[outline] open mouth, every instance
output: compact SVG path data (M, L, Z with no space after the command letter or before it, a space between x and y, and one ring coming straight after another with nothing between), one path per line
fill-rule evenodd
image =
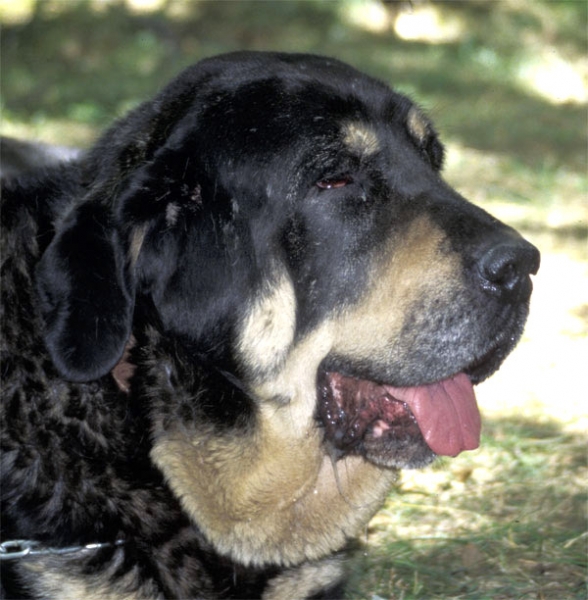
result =
M344 375L338 372L324 371L319 375L319 416L325 428L325 437L341 455L358 453L375 463L387 466L421 466L432 460L435 455L455 456L463 451L477 448L480 440L481 422L472 383L465 373L459 373L450 378L432 384L410 387L395 387Z

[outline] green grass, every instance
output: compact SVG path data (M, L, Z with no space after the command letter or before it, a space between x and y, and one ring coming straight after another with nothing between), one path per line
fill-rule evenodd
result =
M473 600L510 598L581 599L587 597L585 587L587 539L581 518L586 502L586 436L562 433L555 421L539 425L534 421L511 419L486 423L482 449L466 457L449 462L429 472L403 473L400 484L390 496L386 506L373 521L356 554L348 598L365 598L376 595L383 598L426 599L468 598Z
M556 98L571 68L586 87L588 6L585 1L518 0L414 3L414 11L433 8L442 23L456 23L460 32L453 40L435 44L423 37L408 42L393 33L393 14L387 27L367 27L349 19L351 3L368 6L360 0L162 2L155 12L135 12L126 2L0 0L2 25L0 83L3 133L86 146L116 117L149 96L184 67L204 56L244 48L315 52L339 57L373 74L415 97L432 115L448 147L446 178L464 195L518 228L542 250L543 262L535 286L530 320L521 344L493 379L479 386L478 396L484 419L482 448L420 472L404 472L382 511L374 518L349 565L352 575L348 598L359 599L581 600L586 598L587 502L585 365L588 354L588 269L587 250L588 192L585 100ZM530 75L548 73L554 65L564 68L546 92Z

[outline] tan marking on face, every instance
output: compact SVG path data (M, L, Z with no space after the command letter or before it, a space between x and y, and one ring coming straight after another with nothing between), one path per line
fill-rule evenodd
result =
M402 361L402 349L395 347L395 342L399 337L405 323L406 315L410 314L412 308L419 300L433 296L438 299L450 298L456 287L461 284L461 261L457 253L447 253L442 250L445 234L425 216L414 220L400 241L391 240L379 263L373 269L368 292L361 301L347 310L337 319L334 334L333 349L338 353L353 359L368 361L373 360Z
M308 429L314 428L314 412L316 404L316 377L320 363L333 347L333 324L328 320L300 341L291 351L281 369L252 387L253 395L261 400L260 409L267 419L272 419L275 428L283 430L281 435L293 434L297 437L303 437ZM280 410L276 410L274 399L279 399Z
M261 373L266 373L277 368L284 359L292 343L294 337L296 313L296 306L294 288L285 270L276 277L276 282L253 303L243 322L237 346L237 351L246 367L250 369L252 377L256 377Z
M461 260L457 254L442 251L446 235L427 216L413 220L404 233L391 240L371 269L366 293L360 301L332 316L294 346L279 369L253 386L253 395L262 400L261 410L271 410L275 406L271 399L278 398L289 400L287 410L275 411L285 430L298 429L301 433L312 422L316 401L316 379L319 366L325 357L332 353L360 361L402 361L402 349L395 346L412 307L424 297L449 298L460 282Z
M347 123L343 128L343 140L349 149L361 155L368 156L372 155L380 149L380 142L375 130L368 125L360 122Z
M430 130L430 125L429 121L419 108L414 106L410 108L407 117L407 126L410 134L420 143L422 143L428 135Z
M257 353L252 334L265 331L258 318L266 312L265 302L272 307L280 304L271 292L252 312L256 316L244 329L242 347L253 351L252 356L259 358L269 370L251 383L250 394L257 402L256 424L249 431L221 436L213 427L188 430L184 424L157 434L151 455L185 509L218 551L246 564L262 565L270 563L288 565L321 558L343 547L347 539L357 534L383 502L395 476L394 471L377 467L358 456L350 456L336 463L336 473L323 445L322 432L315 420L317 396L316 379L320 361L333 352L358 360L387 359L400 351L393 346L404 324L405 315L422 294L438 294L441 298L454 284L460 262L457 256L441 251L445 236L426 216L411 222L404 235L393 238L373 266L367 293L361 301L333 316L295 345L275 342L277 329L269 327L270 334ZM271 361L265 357L269 348L279 349L280 361Z

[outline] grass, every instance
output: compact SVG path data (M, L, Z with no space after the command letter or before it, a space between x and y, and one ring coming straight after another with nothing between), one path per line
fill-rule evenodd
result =
M348 598L495 599L525 598L562 600L587 597L585 584L587 537L578 519L585 507L585 439L584 435L564 434L554 421L540 424L533 420L513 418L487 421L481 450L466 457L449 462L427 472L404 472L397 488L390 496L386 506L373 520L356 554Z
M303 1L153 2L149 11L136 0L115 2L40 0L0 0L2 133L86 147L111 120L149 96L186 65L208 55L241 48L304 51L333 55L360 67L414 96L432 115L449 148L445 177L464 195L520 230L542 250L542 268L536 280L531 315L522 341L497 374L477 389L484 422L482 448L422 471L403 471L385 506L371 522L350 563L349 599L585 600L586 596L587 519L586 384L583 375L588 354L588 194L586 126L588 8L585 1L518 0L415 3L411 12L399 4L386 11L375 0ZM436 24L432 36L420 27L432 15Z

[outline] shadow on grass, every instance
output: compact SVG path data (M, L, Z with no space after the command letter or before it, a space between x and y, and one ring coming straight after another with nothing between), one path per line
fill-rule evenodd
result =
M556 422L539 423L524 419L506 419L487 422L482 451L462 460L444 463L445 471L433 470L416 481L403 482L391 495L384 511L374 519L367 537L358 549L351 567L353 575L347 598L460 599L530 599L553 600L586 599L586 458L585 436L564 433Z
M123 3L100 4L75 0L67 3L39 0L30 19L21 25L4 25L1 43L3 103L6 117L23 121L47 118L71 119L101 129L115 117L151 95L182 68L205 56L238 49L271 49L329 54L347 61L387 81L414 96L433 112L442 132L463 140L470 147L510 154L531 165L562 164L585 170L585 138L577 133L585 129L585 108L573 105L555 106L524 89L514 76L522 54L533 50L525 47L525 40L549 30L549 42L570 45L575 52L584 52L585 35L577 31L585 13L578 2L574 10L548 3L531 3L517 13L493 2L461 3L435 3L441 14L457 14L465 25L465 32L455 43L431 44L399 40L391 30L377 33L364 30L346 19L344 9L348 2L322 2L314 0L281 2L215 2L165 3L157 13L135 14Z

